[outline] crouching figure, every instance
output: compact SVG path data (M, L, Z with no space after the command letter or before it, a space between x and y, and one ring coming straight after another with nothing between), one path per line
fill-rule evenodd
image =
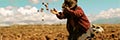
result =
M64 2L62 6L62 12L58 12L56 9L52 9L51 12L52 13L56 15L59 19L67 19L67 29L69 33L69 35L68 40L78 40L78 39L82 34L86 33L86 32L89 28L90 27L90 23L87 17L84 13L82 9L82 8L77 5L77 0L64 0Z

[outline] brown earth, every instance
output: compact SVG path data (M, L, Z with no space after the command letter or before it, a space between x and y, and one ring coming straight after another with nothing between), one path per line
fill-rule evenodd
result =
M68 34L67 29L66 31L66 26L64 23L63 25L57 24L58 25L53 24L55 25L17 25L5 26L1 26L0 29L0 40L67 40ZM120 40L120 30L119 32L120 28L120 24L98 24L103 27L105 31L102 33L96 33L94 38L91 39L93 40Z

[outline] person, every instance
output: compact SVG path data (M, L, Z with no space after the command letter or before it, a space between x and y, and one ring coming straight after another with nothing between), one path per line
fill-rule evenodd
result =
M62 12L58 12L56 9L52 9L51 12L52 13L56 15L58 17L56 18L63 19L67 19L67 30L69 34L68 40L78 40L79 37L83 35L82 34L86 33L86 32L89 28L90 27L90 23L87 17L84 13L82 9L82 8L77 5L77 0L64 0L64 2L62 6Z

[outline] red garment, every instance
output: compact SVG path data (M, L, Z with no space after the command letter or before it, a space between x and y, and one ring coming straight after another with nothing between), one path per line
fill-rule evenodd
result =
M77 30L81 30L84 29L82 30L87 31L89 29L90 25L90 23L88 19L81 8L79 7L78 7L74 10L69 10L69 13L65 13L64 11L59 13L61 15L55 15L60 19L65 19L66 17L67 21L67 26L68 32L70 30L74 30L72 31ZM81 28L82 28L83 29L81 29Z

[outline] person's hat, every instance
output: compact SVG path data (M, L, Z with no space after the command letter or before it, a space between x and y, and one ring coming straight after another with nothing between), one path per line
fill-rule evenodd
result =
M77 4L77 0L64 0L64 3L62 3L66 6L69 6L71 8L75 7Z

